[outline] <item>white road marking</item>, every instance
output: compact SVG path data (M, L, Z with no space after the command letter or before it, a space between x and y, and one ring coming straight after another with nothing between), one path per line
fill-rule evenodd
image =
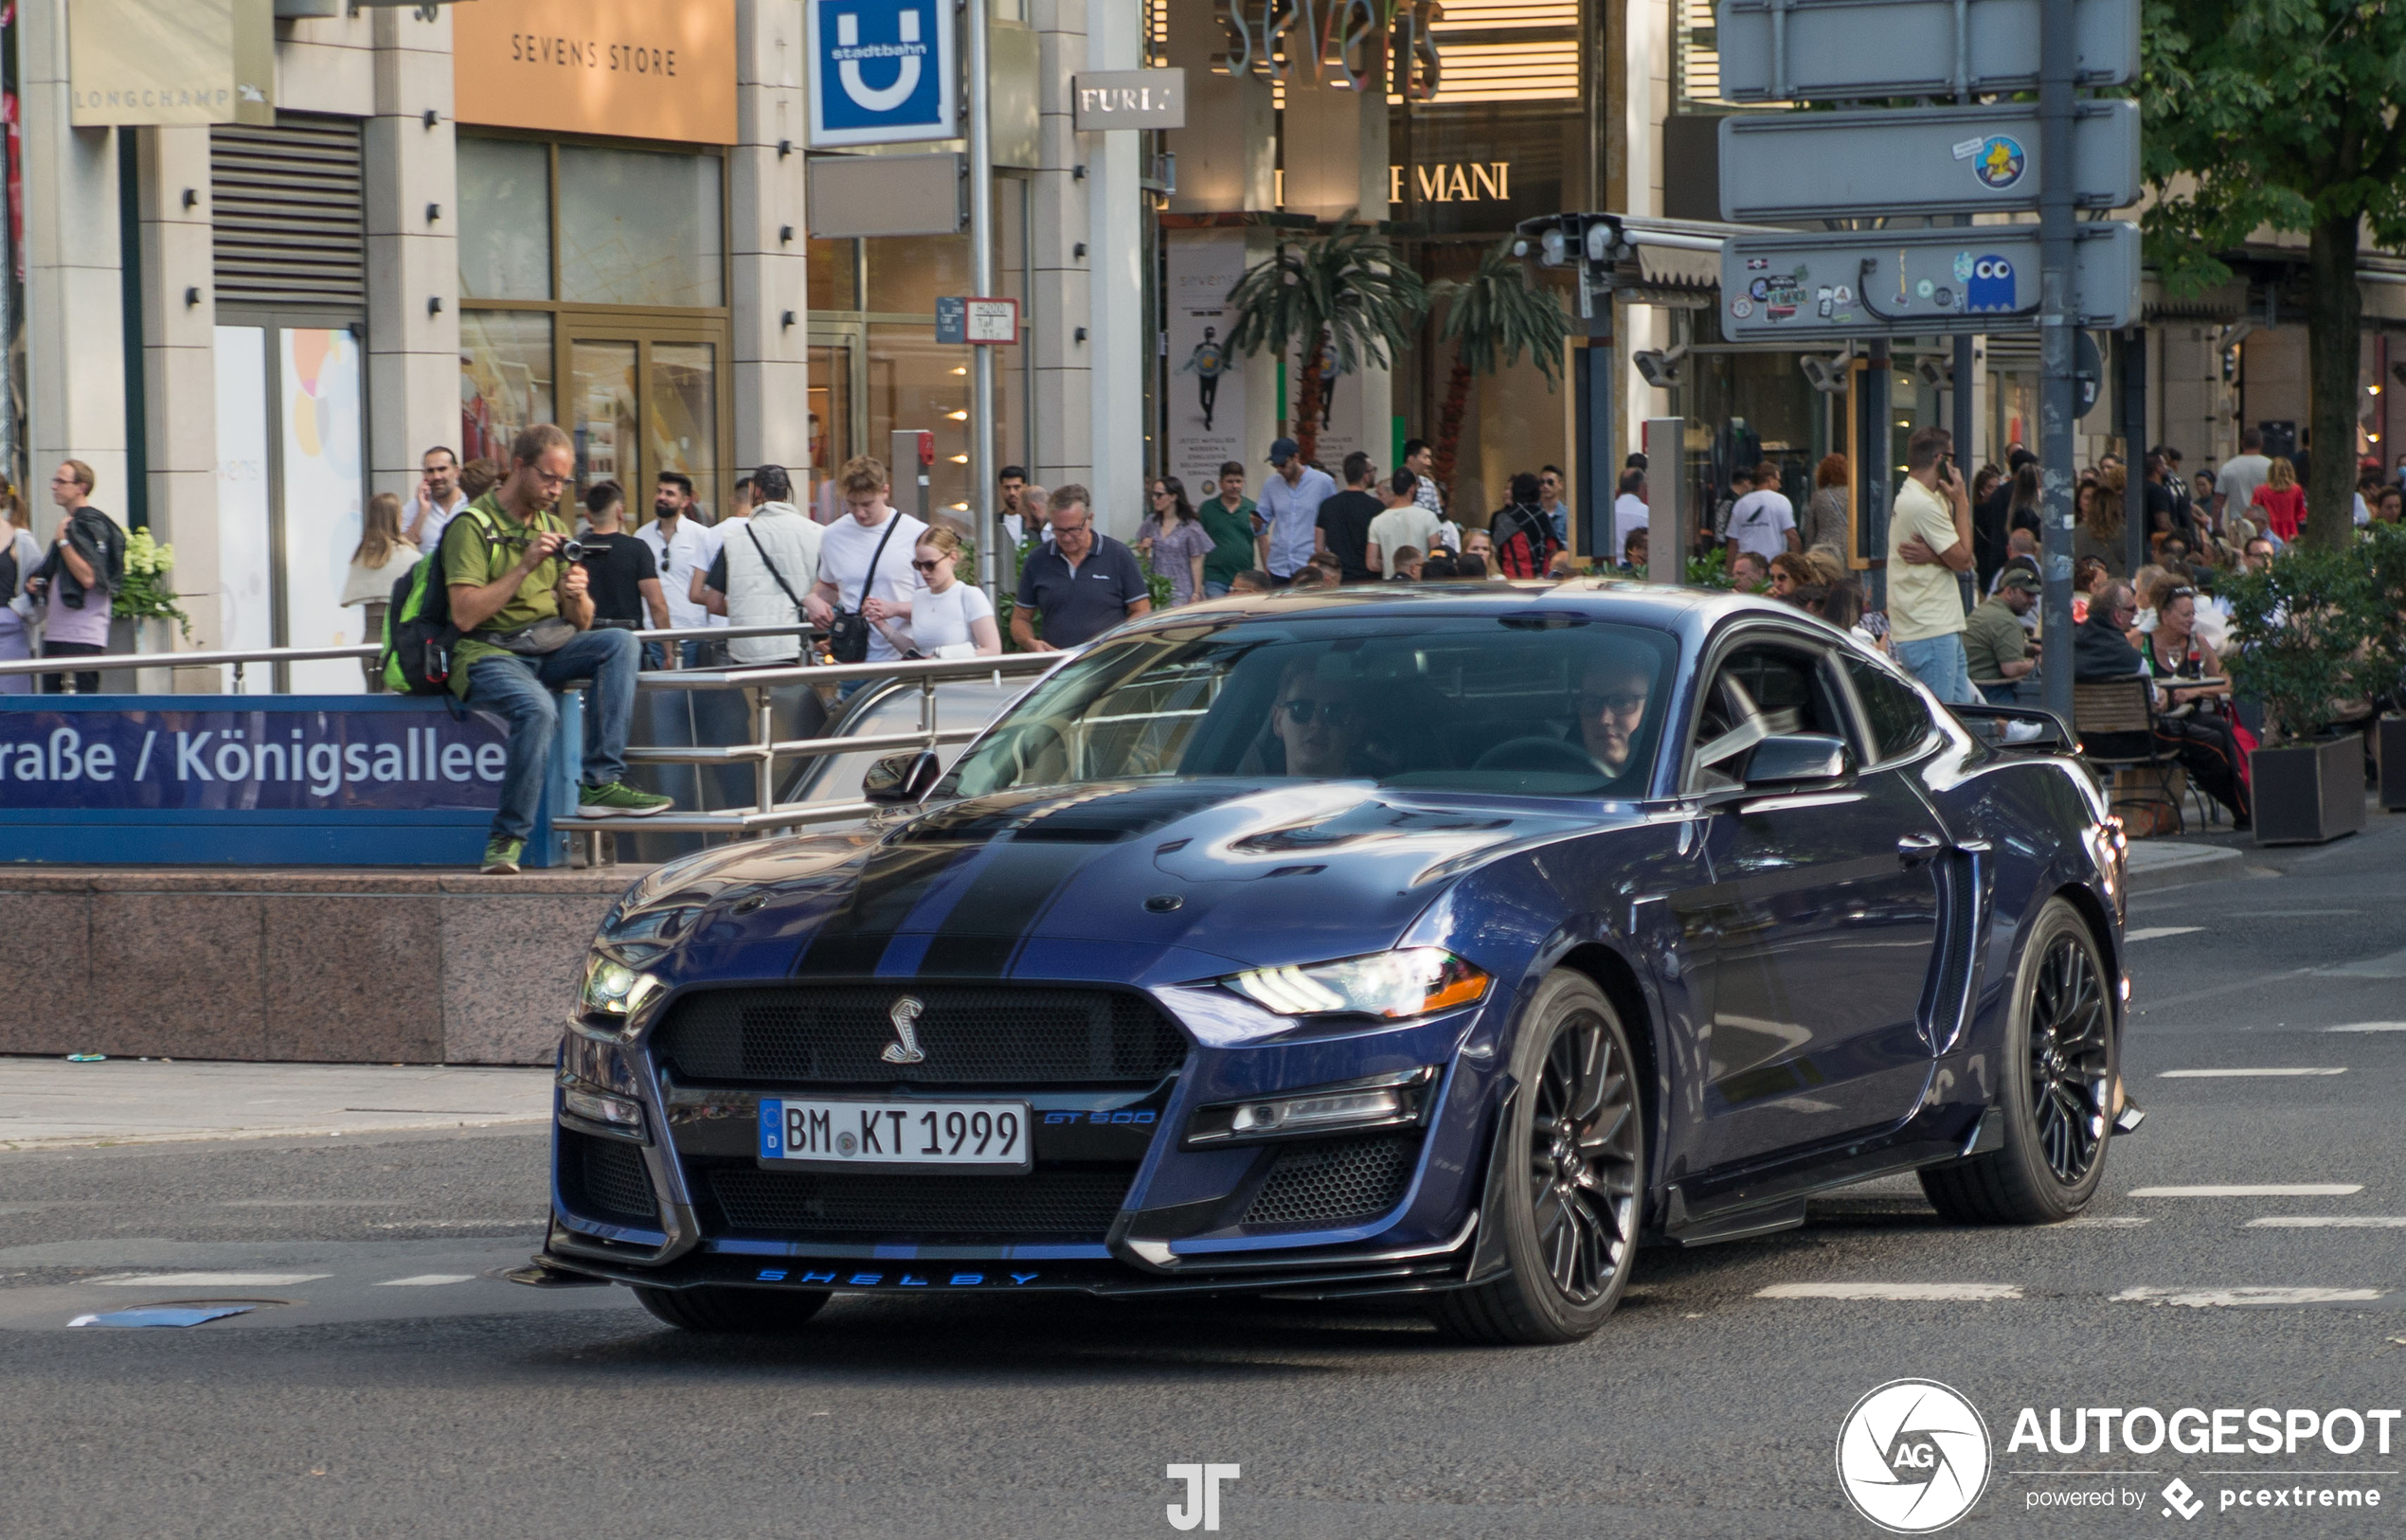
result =
M2244 1227L2288 1228L2406 1228L2406 1216L2265 1216L2249 1221Z
M2151 1222L2147 1217L2116 1215L2107 1216L2078 1216L2048 1228L2131 1228L2145 1226Z
M2126 932L2126 942L2134 942L2194 933L2205 928L2199 926L2150 926Z
M286 1287L321 1280L332 1275L315 1274L244 1272L185 1272L155 1274L120 1275L86 1280L82 1281L101 1285L141 1287Z
M451 1284L472 1280L475 1275L427 1274L385 1280L376 1286L431 1286Z
M2331 1302L2366 1302L2380 1299L2385 1292L2381 1289L2271 1286L2247 1286L2231 1288L2178 1289L2141 1286L2128 1289L2112 1297L2115 1301L2159 1303L2192 1308L2299 1305Z
M2347 1068L2343 1067L2287 1067L2207 1068L2176 1069L2160 1072L2159 1078L2268 1078L2329 1077L2346 1074Z
M2200 1197L2349 1196L2362 1191L2362 1184L2210 1184L2190 1186L2156 1186L2131 1190L2130 1197Z
M1756 1298L1967 1302L2020 1300L2023 1297L2022 1285L1992 1283L1916 1283L1840 1282L1775 1284L1757 1291Z
M2343 1033L2406 1032L2406 1021L2369 1021L2335 1026L2324 1030L2328 1032Z

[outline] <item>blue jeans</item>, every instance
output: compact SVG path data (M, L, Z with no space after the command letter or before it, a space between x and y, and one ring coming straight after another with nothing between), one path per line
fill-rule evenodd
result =
M1918 679L1945 704L1981 704L1983 698L1969 681L1966 656L1960 633L1951 633L1912 641L1892 640L1892 649L1896 661Z
M2010 682L1996 684L1982 684L1977 687L1987 704L2008 707L2016 706L2019 702L2016 686Z
M1230 584L1223 582L1207 580L1202 587L1205 599L1215 599L1227 596L1230 591Z
M666 643L659 641L648 641L641 644L642 668L646 671L658 672L666 666ZM679 643L681 667L688 669L698 669L701 665L702 649L709 643L699 639L689 639Z
M559 713L553 692L573 680L591 679L584 702L584 753L581 779L585 785L603 785L622 779L640 646L632 632L612 629L583 632L553 653L540 656L487 655L470 665L467 706L497 714L510 725L509 757L492 833L494 838L525 839L530 834L546 777Z

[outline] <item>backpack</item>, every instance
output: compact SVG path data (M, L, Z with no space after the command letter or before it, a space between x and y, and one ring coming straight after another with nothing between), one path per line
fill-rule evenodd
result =
M396 694L440 695L450 692L451 654L462 632L452 622L447 584L443 581L440 544L436 551L421 558L393 586L387 608L381 668L387 689ZM489 544L499 544L499 532L471 506L453 521L453 528L472 518ZM444 541L450 539L451 528L445 528Z

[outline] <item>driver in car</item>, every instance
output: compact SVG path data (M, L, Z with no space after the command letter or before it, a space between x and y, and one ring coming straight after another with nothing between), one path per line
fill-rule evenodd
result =
M1352 763L1361 725L1361 715L1351 689L1341 683L1319 678L1314 664L1300 661L1284 672L1270 727L1284 746L1287 776L1313 778L1344 778L1360 774Z
M1635 734L1643 719L1651 685L1649 672L1635 661L1607 656L1590 661L1584 674L1577 703L1583 744L1601 768L1616 777L1627 769Z

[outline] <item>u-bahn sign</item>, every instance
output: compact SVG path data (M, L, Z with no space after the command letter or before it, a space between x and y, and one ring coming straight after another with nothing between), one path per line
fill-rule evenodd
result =
M1723 244L1720 298L1722 332L1733 340L1797 339L1803 346L1859 337L2009 332L2036 327L2038 309L2039 225L2028 224L1891 231L1783 232L1734 236ZM2108 329L2128 326L2140 312L2140 230L2128 221L2080 224L2072 284L2073 325Z
M2038 105L2026 102L1986 106L1737 115L1722 118L1719 128L1719 182L1723 217L1733 222L1781 224L1848 214L2036 213L2048 168L2042 163ZM2078 207L2110 209L2135 204L2141 193L2139 104L2128 99L2083 101L2074 112L2071 173Z
M1740 103L1787 99L1840 101L1923 96L1988 95L2036 90L2038 81L2040 0L1720 0L1716 11L1720 97ZM2082 88L2126 84L2137 78L2139 63L2139 0L2074 0L2075 83Z

